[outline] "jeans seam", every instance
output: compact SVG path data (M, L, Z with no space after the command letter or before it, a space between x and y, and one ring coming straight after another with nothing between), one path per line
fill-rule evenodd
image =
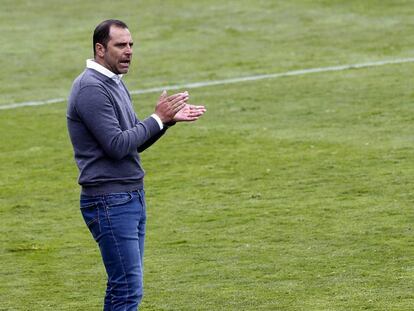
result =
M101 230L101 223L100 218L99 207L98 205L97 212L97 217L99 232L99 233L103 232Z
M105 202L105 206L106 216L108 220L109 227L113 238L115 242L115 244L120 260L122 268L126 283L127 292L125 300L125 309L126 311L127 305L129 294L129 287L128 280L124 264L123 259L121 255L117 240L113 232L112 225L109 215L108 210L106 203Z
M140 215L144 215L145 207L144 199L142 194L141 191L138 191L138 195L141 205L140 203L141 207L141 212L142 214Z

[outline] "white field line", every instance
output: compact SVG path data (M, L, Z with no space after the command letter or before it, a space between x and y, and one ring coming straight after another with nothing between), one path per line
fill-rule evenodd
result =
M205 81L190 83L175 85L157 87L130 91L132 95L161 92L164 90L171 90L188 89L204 87L217 85L221 85L253 81L291 76L297 76L314 73L318 73L336 71L342 71L346 70L381 66L395 64L409 63L414 62L414 58L404 58L400 59L386 60L381 61L353 64L325 67L296 70L279 73L267 74L241 77L219 80ZM40 101L34 101L17 103L5 105L0 105L0 110L11 109L29 106L37 106L63 102L67 100L66 98L56 98Z

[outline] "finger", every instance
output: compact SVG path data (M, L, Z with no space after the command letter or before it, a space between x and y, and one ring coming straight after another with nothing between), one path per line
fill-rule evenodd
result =
M185 106L186 110L188 105L186 104L186 100L184 99L178 99L176 100L175 100L169 103L171 108L174 109L178 106L182 107L180 109L180 110L184 108Z
M198 118L189 118L184 121L188 122L192 122L198 120Z
M205 111L205 106L200 105L196 105L188 104L188 106L190 109L199 110L204 109Z
M202 106L199 106L191 108L193 110L202 111L206 111L206 108Z
M205 113L206 111L206 109L202 108L190 108L189 111L191 113L199 114L201 115Z
M167 99L168 102L172 102L178 100L179 100L186 97L188 98L189 97L188 94L182 93L175 93L177 94L170 95Z
M197 118L203 115L204 113L204 112L197 110L192 110L194 111L189 110L185 111L184 113L182 109L181 113L186 117L184 118L192 118L197 117Z
M185 107L186 103L184 101L180 101L171 106L171 109L176 113Z
M167 91L165 90L164 89L160 96L160 100L167 98Z
M188 101L189 97L188 94L182 93L178 94L175 94L178 96L174 96L170 101L171 103L175 103L181 100Z
M180 94L174 94L172 95L171 95L165 98L165 101L169 103L173 101L178 98L180 98Z
M191 121L189 122L195 121L199 119L198 117L188 117L186 121Z
M186 115L191 118L196 117L198 118L199 117L203 115L205 113L201 112L192 112Z

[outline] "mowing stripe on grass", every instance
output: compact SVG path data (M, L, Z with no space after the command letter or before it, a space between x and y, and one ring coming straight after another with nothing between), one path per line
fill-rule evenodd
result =
M400 59L388 60L372 62L325 67L296 70L280 73L266 74L218 80L189 83L176 85L165 86L129 91L132 95L161 92L164 90L169 90L188 89L219 85L231 84L244 82L278 78L282 77L303 75L307 74L346 70L380 66L393 64L397 64L414 62L414 58L404 58ZM63 102L67 100L66 98L56 98L48 100L23 102L5 105L0 105L0 110L11 109L29 106L38 106L43 105Z

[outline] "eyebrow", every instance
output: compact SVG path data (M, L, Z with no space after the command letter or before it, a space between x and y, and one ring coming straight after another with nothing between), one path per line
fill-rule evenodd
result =
M132 41L127 42L123 41L121 42L117 42L113 44L116 46L121 46L129 44L131 46L135 43Z

